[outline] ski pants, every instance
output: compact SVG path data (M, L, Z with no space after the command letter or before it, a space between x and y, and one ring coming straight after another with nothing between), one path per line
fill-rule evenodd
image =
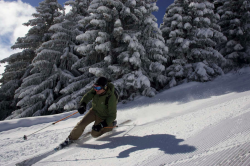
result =
M85 115L81 121L77 123L77 124L71 132L69 136L69 139L72 140L77 140L82 134L83 133L86 126L93 122L94 122L94 125L96 125L103 121L101 118L96 115L95 114L94 110L91 108L87 114ZM113 128L102 128L99 132L92 130L91 133L92 137L96 138L107 132L112 131ZM113 127L113 126L112 122L108 127Z

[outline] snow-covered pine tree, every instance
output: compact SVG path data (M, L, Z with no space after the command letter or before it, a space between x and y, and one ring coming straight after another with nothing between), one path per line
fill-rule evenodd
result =
M243 65L248 64L250 63L250 42L249 44L250 38L250 2L246 0L228 0L226 1L219 2L224 4L217 8L217 12L221 17L218 24L220 25L225 36L227 36L228 40L228 41L223 43L219 46L221 54L222 54L227 58L229 63L228 63L227 67L228 71L234 67L239 67Z
M49 28L51 39L43 43L36 51L37 56L33 59L32 64L33 67L30 72L29 76L23 79L23 82L20 87L16 91L15 98L19 98L21 100L16 104L21 108L14 111L12 115L7 118L8 119L49 114L47 111L48 107L52 104L54 100L60 97L59 91L67 82L69 78L73 77L71 73L68 70L74 62L78 59L75 55L71 53L71 44L73 44L72 39L75 38L71 36L76 32L70 29L71 24L68 22L64 22L64 17L60 11L64 8L55 0L45 0L44 2L49 5L42 9L48 11L52 11L51 16L52 26Z
M89 8L90 16L79 22L89 28L85 33L76 38L80 41L86 41L77 50L86 56L87 61L90 65L93 60L94 66L87 67L85 71L92 73L96 76L105 76L111 81L113 81L120 93L120 98L125 99L129 98L131 99L138 94L142 94L148 96L153 96L155 93L155 89L151 87L151 83L155 81L155 88L159 88L166 82L166 78L162 74L165 69L162 63L167 61L166 56L167 48L164 44L164 40L157 26L156 19L152 14L152 12L158 9L153 0L131 0L127 1L115 0L93 0ZM87 88L91 87L91 82Z
M0 120L4 119L8 116L16 109L17 109L16 105L18 100L14 98L15 92L16 89L20 87L23 78L27 77L28 74L31 68L29 66L31 62L35 55L34 51L31 49L26 49L21 52L17 53L16 53L2 60L1 59L1 63L5 62L9 62L7 63L3 76L0 80L2 84L0 90Z
M55 9L59 7L53 5L54 1L44 1L38 4L40 5L36 9L37 12L33 14L34 19L30 20L26 23L22 24L31 27L25 37L19 37L16 42L11 48L14 49L24 49L23 51L16 53L5 59L1 60L1 63L8 63L2 77L0 81L2 84L0 91L0 95L5 97L1 97L0 102L0 106L1 112L0 119L4 119L9 115L16 109L17 109L16 104L18 100L14 99L15 91L20 85L23 79L28 76L32 66L30 65L35 56L35 50L44 42L49 40L52 34L48 32L49 27L53 24L53 18L57 16L57 12Z
M179 0L175 0L174 4L169 7L164 17L164 21L161 27L162 32L165 39L168 47L170 48L169 52L171 59L170 65L167 69L167 76L171 77L171 81L169 83L169 87L175 86L180 82L186 78L189 80L200 81L202 82L211 80L214 77L223 73L221 66L226 61L222 55L215 49L218 44L226 41L226 37L221 33L220 27L217 23L219 19L219 15L214 13L214 5L206 0L185 0L183 1Z
M142 70L149 80L152 88L154 88L157 90L163 89L168 81L168 78L164 75L165 73L165 67L167 63L168 54L168 47L166 47L164 38L163 38L161 30L158 27L157 20L153 14L151 13L158 10L158 6L157 8L156 3L157 0L147 0L145 1L137 1L137 4L134 11L132 6L130 10L134 12L132 13L139 18L137 19L141 19L143 20L138 26L138 30L136 27L136 29L141 35L139 39L139 41L145 49L145 55L144 55L140 53L142 62ZM147 92L142 94L144 95L151 96L151 94L147 94ZM138 20L134 20L135 22ZM130 30L134 30L133 28ZM133 15L130 16L133 17Z
M92 81L94 76L88 72L86 72L87 64L88 64L85 56L82 56L79 52L75 51L80 42L76 41L73 42L77 43L74 46L74 52L79 58L71 67L71 72L74 73L74 77L70 78L69 81L68 85L62 89L61 89L59 93L62 94L62 97L58 98L49 108L50 111L55 111L59 109L70 110L76 109L82 96L77 95L80 94L78 93L82 94L82 88L84 87ZM68 1L64 4L67 5L71 5L72 9L71 10L67 15L66 13L65 19L69 21L74 21L74 26L72 26L72 28L79 32L75 35L79 35L83 33L84 33L86 28L77 22L88 16L89 16L89 14L87 10L89 6L90 2L90 0L76 0L74 1ZM74 40L76 40L76 37L74 37Z
M192 17L188 15L188 11L189 1L177 0L175 0L167 9L163 19L163 23L161 24L160 28L166 41L166 45L168 46L169 50L169 58L167 72L167 76L171 79L169 83L169 87L175 86L178 82L187 77L184 67L187 62L186 58L189 47L190 40L187 38L187 34L191 32L192 26Z

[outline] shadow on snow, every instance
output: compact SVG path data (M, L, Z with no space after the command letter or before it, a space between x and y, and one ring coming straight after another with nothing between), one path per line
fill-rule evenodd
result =
M197 149L193 146L185 145L178 145L185 140L181 139L177 139L175 136L167 134L161 134L147 135L142 137L138 136L127 135L125 136L120 136L114 137L114 136L122 133L121 131L120 133L110 134L112 135L105 136L96 140L97 141L108 141L108 143L100 145L85 144L79 145L80 147L92 149L115 149L115 148L127 145L130 145L134 147L132 147L123 151L118 154L117 158L124 158L129 157L130 154L137 151L156 148L162 151L166 154L170 154L185 153L190 153L195 151Z

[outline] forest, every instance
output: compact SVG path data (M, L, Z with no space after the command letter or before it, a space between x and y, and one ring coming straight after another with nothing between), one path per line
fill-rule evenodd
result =
M56 0L43 0L37 7L32 19L22 25L30 27L28 33L23 37L19 37L11 48L23 50L0 61L0 63L7 63L5 70L0 81L1 85L0 92L0 120L16 119L26 117L56 114L77 109L79 102L83 95L91 89L96 78L103 76L113 83L119 92L119 102L126 103L139 96L153 97L162 90L171 88L190 81L204 82L211 81L216 77L249 65L250 61L250 0L176 0L167 8L162 23L158 26L156 18L152 13L158 10L155 0L80 0L68 1L64 4L73 7L67 14L64 9Z

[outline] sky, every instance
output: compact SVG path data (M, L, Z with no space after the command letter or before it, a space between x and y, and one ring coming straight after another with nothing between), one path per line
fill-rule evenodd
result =
M32 19L32 14L36 12L35 7L39 5L39 2L42 2L42 0L0 0L0 55L0 60L1 60L8 57L14 53L19 52L21 51L19 49L13 50L10 48L15 42L18 37L22 37L26 34L30 27L26 27L22 25L24 23L31 19ZM160 25L162 22L166 9L170 4L174 2L174 0L158 0L157 3L158 8L159 6L159 10L160 11L152 13L156 16L158 25ZM5 64L0 64L0 74L4 72L4 68ZM59 3L63 5L66 0L58 0Z
M158 20L158 24L160 25L161 21L162 23L163 17L164 15L167 7L175 1L173 0L158 0L157 3L158 8L159 6L159 11L154 13L154 14ZM39 2L43 1L41 0L23 0L21 1L29 4L34 7L39 5ZM58 0L58 1L62 6L64 3L64 2L68 1L66 0ZM6 0L4 1L9 2L15 1L17 0Z

